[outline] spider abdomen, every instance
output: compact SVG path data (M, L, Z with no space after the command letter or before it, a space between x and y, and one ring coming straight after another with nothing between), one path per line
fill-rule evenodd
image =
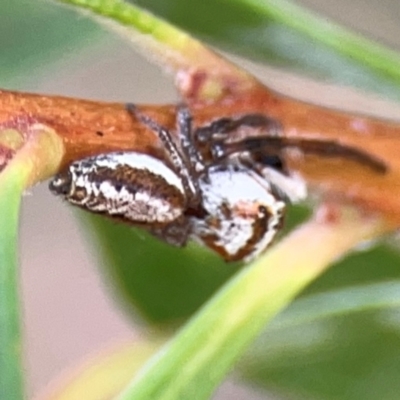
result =
M50 189L56 194L61 195L71 203L92 212L103 213L123 219L127 222L136 223L154 223L165 224L175 220L185 212L185 198L181 182L174 172L158 159L147 155L133 152L115 152L91 157L72 163L67 170L58 174L50 184Z

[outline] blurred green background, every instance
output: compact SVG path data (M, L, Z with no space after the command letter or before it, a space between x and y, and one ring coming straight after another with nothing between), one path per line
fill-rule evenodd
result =
M72 217L71 209L50 196L44 184L32 191L34 195L25 198L21 236L21 252L27 356L26 360L30 394L39 392L51 378L89 353L114 342L173 329L202 304L239 267L227 265L208 253L193 246L184 250L171 249L139 232L79 213L79 225ZM48 1L0 0L0 88L106 100L159 103L177 100L172 84L158 69L137 56L128 44L71 9L57 6ZM265 398L259 387L266 388L275 398L340 399L398 399L400 364L400 327L399 308L388 309L338 316L290 328L268 331L241 362L236 374L251 384L258 383L258 391L241 392L242 388L226 386L216 398ZM238 61L276 89L313 102L396 118L400 107L382 98L398 99L400 90L389 81L270 20L266 20L237 2L217 1L168 1L137 1L215 45L258 61L267 62L275 68L264 68L242 60ZM353 255L339 263L310 287L305 296L354 286L361 288L370 283L399 281L400 259L396 248L378 244ZM310 1L301 3L395 48L400 47L400 4L396 1ZM375 92L368 96L337 85L348 85ZM304 214L303 208L290 212L290 225ZM325 84L315 84L310 78L322 80ZM304 74L307 78L300 78L291 74Z

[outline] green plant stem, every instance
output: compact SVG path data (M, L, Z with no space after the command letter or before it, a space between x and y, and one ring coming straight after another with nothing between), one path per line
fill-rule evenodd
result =
M0 399L17 400L24 398L23 372L21 357L22 348L21 341L20 314L20 307L18 291L17 245L18 217L21 197L25 182L20 168L10 168L2 172L0 180L0 219L1 223L0 236Z
M123 0L56 0L57 2L74 5L80 8L87 9L100 16L109 18L117 22L121 25L126 25L136 29L139 33L148 34L160 42L168 42L171 38L175 43L185 42L188 35L164 21L160 19L140 8Z
M312 220L294 232L275 247L263 258L246 268L231 281L195 316L187 326L149 362L117 400L136 400L140 399L165 400L174 400L179 398L196 399L207 399L229 371L242 353L268 322L296 296L303 288L320 274L334 259L344 254L362 240L380 233L383 227L377 222L363 222L353 216L330 227Z
M275 21L313 40L333 49L337 52L391 80L400 83L400 57L398 53L363 37L339 25L321 17L310 11L287 0L234 0L257 13ZM121 0L56 0L59 2L74 5L91 10L95 13L136 29L140 33L149 35L157 42L165 46L164 53L173 48L181 53L181 57L186 58L186 52L198 43L183 32L171 25L134 5ZM156 58L163 59L162 54L157 54ZM195 57L191 62L195 64ZM230 65L227 61L226 66Z
M393 80L400 84L400 55L396 52L336 24L309 11L304 8L286 0L233 0L239 3L244 4L256 12L260 15L264 15L304 35L333 49L339 53L355 61L358 61L363 67L367 67L378 72L382 75Z

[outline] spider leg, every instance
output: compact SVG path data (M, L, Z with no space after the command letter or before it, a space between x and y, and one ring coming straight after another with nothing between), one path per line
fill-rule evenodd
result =
M244 139L240 141L228 143L219 146L218 151L218 156L223 159L232 155L246 151L250 152L262 152L264 148L268 155L273 154L278 154L282 150L290 148L298 149L307 154L314 154L326 157L337 157L351 160L370 168L379 173L385 173L388 168L384 161L367 152L352 146L344 145L338 142L330 140L323 140L299 138L277 137L265 137L253 137Z
M186 159L186 154L183 155L175 143L169 130L159 124L151 118L141 113L133 103L127 103L126 108L129 113L157 134L163 144L165 149L168 154L177 174L181 178L185 193L188 200L188 206L198 205L202 197L198 186L196 177L194 173L194 166L192 166L191 161ZM178 128L182 128L190 132L191 126L191 119L187 121L178 121ZM182 135L179 131L180 137Z
M193 142L192 131L192 118L188 109L186 105L180 104L177 109L177 119L178 131L182 150L189 162L196 172L200 172L204 170L204 165L195 146Z
M195 139L200 143L208 143L211 141L217 141L226 139L229 133L234 131L241 127L262 128L272 136L278 136L282 130L281 124L277 120L262 114L248 114L238 118L222 118L212 122L208 125L198 128L195 132Z

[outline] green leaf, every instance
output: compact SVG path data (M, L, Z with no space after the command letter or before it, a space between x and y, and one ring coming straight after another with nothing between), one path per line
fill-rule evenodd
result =
M22 168L15 167L4 170L0 176L0 219L1 223L0 236L0 398L18 400L24 398L23 385L22 350L20 323L20 315L17 248L18 220L20 201L26 180L26 174Z

